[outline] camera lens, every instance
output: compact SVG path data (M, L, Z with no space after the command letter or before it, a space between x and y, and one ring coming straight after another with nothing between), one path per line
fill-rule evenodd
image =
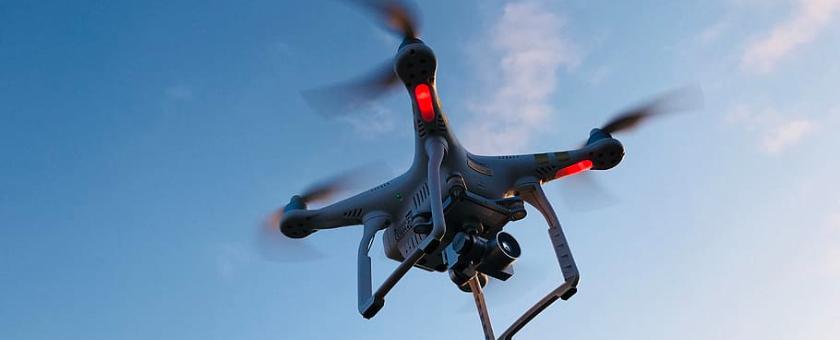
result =
M509 257L514 259L518 258L521 254L521 249L518 243L511 234L504 232L499 232L496 237L496 239L500 249Z

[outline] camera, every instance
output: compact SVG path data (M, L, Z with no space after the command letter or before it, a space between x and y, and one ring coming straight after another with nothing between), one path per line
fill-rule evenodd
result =
M513 274L512 264L521 254L521 249L517 241L511 234L501 231L489 240L476 235L460 232L454 236L453 240L444 252L452 281L461 286L478 272L503 281L509 279Z

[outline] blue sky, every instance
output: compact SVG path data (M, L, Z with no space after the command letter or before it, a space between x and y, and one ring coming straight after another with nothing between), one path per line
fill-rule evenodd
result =
M355 254L361 231L355 227L319 233L303 241L324 257L301 263L268 261L255 250L255 232L264 216L313 181L358 165L380 161L392 176L408 167L412 149L407 96L400 90L368 111L331 121L315 114L303 102L298 91L356 75L393 54L398 43L359 11L338 1L146 1L0 2L0 339L376 339L477 338L482 331L469 296L456 289L445 275L414 270L392 291L381 314L364 321L356 311ZM662 91L688 83L702 86L705 98L704 109L659 120L621 138L628 154L615 170L592 174L615 197L611 206L584 211L565 201L570 183L547 184L582 273L580 291L571 301L555 304L521 333L521 339L836 339L840 330L840 182L837 178L840 114L836 85L840 80L840 0L716 0L703 2L495 1L422 1L423 37L436 51L439 61L438 88L451 123L467 148L484 154L571 149L614 112ZM489 288L487 298L496 328L501 330L561 279L541 219L531 210L529 219L507 226L525 248L514 280ZM382 279L396 264L374 255L375 276Z

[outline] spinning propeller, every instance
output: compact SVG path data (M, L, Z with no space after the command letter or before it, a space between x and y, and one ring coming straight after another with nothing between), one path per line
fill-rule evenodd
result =
M267 260L279 262L300 262L320 259L325 255L305 242L309 240L292 240L278 231L279 224L283 217L284 213L288 209L305 209L308 205L325 203L337 196L370 185L374 180L386 175L385 166L380 163L370 163L319 181L306 188L301 194L293 196L290 202L284 207L277 209L266 218L259 230L256 240L256 246L261 256Z
M594 129L589 142L618 133L630 131L652 118L661 117L668 114L691 110L702 107L703 97L701 89L697 86L686 86L665 92L637 106L622 111L617 114L599 129ZM591 210L610 205L618 200L601 186L587 173L582 173L577 176L570 177L565 181L565 185L560 191L566 204L575 210Z
M600 130L608 134L630 130L636 127L641 123L653 117L660 116L667 113L672 113L689 110L702 106L702 92L697 86L688 86L666 92L639 106L624 111L618 114L604 125Z
M379 16L380 23L389 30L405 39L415 39L418 37L417 12L409 8L410 4L396 0L353 0L351 1Z
M333 117L347 114L370 105L375 99L384 95L390 90L398 87L400 82L394 70L393 60L389 58L364 76L348 81L324 87L303 91L302 95L309 105L317 112L326 117ZM377 17L377 21L388 30L398 35L403 41L417 39L418 29L416 11L411 10L409 5L401 1L352 0L352 2L373 14Z

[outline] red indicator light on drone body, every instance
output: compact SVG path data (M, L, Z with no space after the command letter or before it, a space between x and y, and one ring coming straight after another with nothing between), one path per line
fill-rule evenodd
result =
M431 92L429 86L426 84L421 84L415 87L414 92L415 98L418 104L422 119L427 122L433 121L435 117L435 112L433 106Z
M558 178L576 174L585 171L592 169L593 164L591 160L584 160L574 164L561 169L556 172L555 177Z

